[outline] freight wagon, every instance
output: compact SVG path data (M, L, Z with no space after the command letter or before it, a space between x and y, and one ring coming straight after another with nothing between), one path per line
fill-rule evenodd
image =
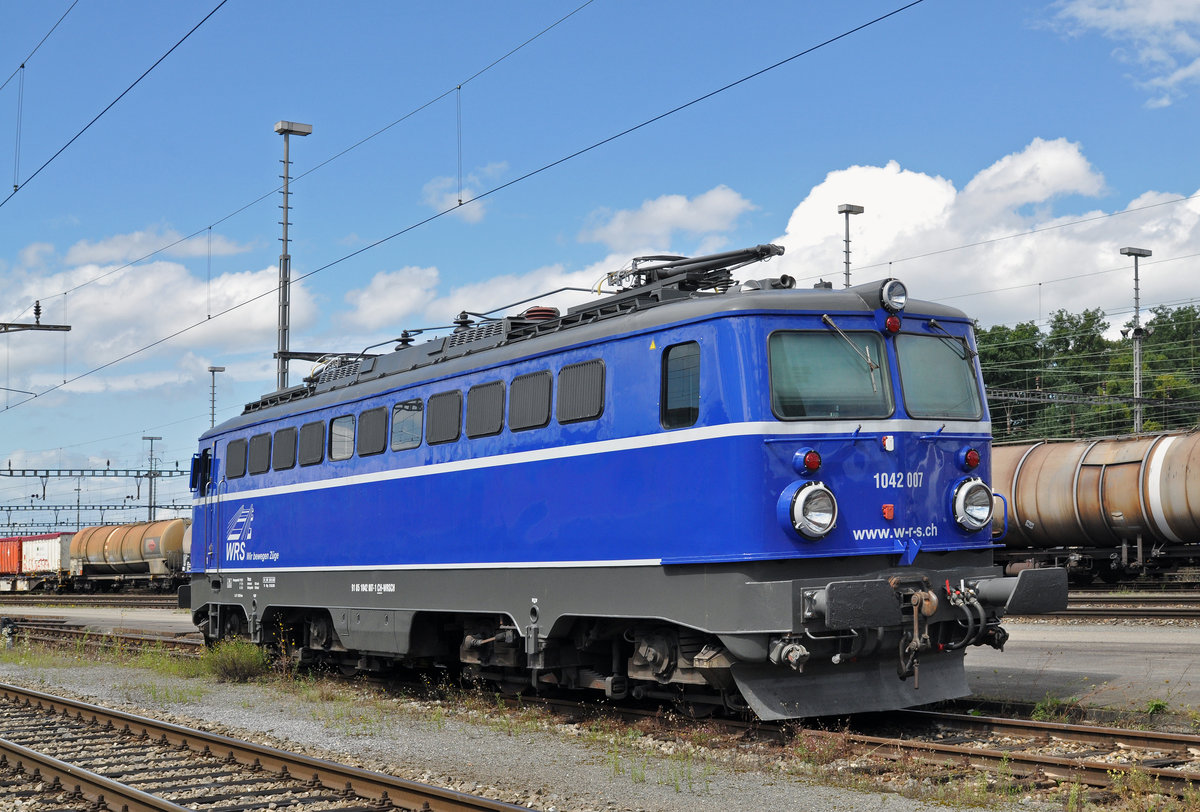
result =
M70 544L74 533L51 533L36 535L11 537L0 539L0 592L27 591L42 589L58 588L66 581Z

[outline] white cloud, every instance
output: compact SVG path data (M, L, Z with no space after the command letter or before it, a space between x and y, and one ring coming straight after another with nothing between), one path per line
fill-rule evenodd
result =
M97 372L71 385L72 389L130 391L162 386L182 376L189 379L195 374L177 366L183 346L202 354L220 355L260 352L268 357L277 343L277 268L216 275L209 284L190 275L182 265L161 261L144 264L83 286L69 294L43 300L43 323L70 324L70 333L28 333L23 336L19 354L11 353L8 363L9 387L38 391L135 352L136 356L109 371ZM14 299L30 298L47 289L68 290L105 272L105 267L87 265L53 275L15 281ZM293 283L291 293L291 321L294 329L302 329L316 321L316 304L304 283ZM199 322L179 339L155 343ZM221 312L237 305L243 305L220 317Z
M630 259L627 255L610 255L582 269L570 270L558 264L541 267L523 274L508 274L480 282L457 287L430 302L425 311L435 322L445 324L461 311L489 313L496 309L534 297L533 301L523 303L494 315L516 314L532 306L554 306L564 312L570 307L596 298L596 294L591 292L606 272L618 269ZM569 290L550 295L549 292L561 288L577 288L583 290Z
M486 186L504 174L508 168L507 162L496 162L475 170L463 177L460 191L458 179L454 177L444 176L435 177L425 184L422 191L422 201L436 212L452 210L454 215L469 223L480 223L486 214L486 206L483 200L473 201L474 197L482 192Z
M614 212L603 210L592 213L590 219L601 223L584 230L580 235L581 241L602 243L616 253L634 254L644 250L661 250L670 244L673 235L677 232L707 236L706 250L718 250L723 246L713 239L716 235L733 229L742 214L755 208L750 202L728 187L721 185L691 199L683 195L672 194L645 201L639 209Z
M69 249L63 261L66 265L103 264L123 263L143 258L159 251L161 256L186 257L198 257L210 254L221 256L237 254L250 250L218 234L205 234L185 240L180 234L172 229L161 230L152 228L127 234L115 235L94 243L86 240L79 241Z
M1063 29L1074 35L1094 31L1117 43L1114 56L1135 66L1141 73L1141 85L1157 95L1146 103L1150 108L1167 106L1184 94L1184 89L1200 81L1200 4L1192 0L1060 0L1056 20Z
M1101 306L1115 327L1127 318L1132 307L1132 265L1118 250L1127 244L1153 249L1155 257L1141 266L1143 307L1200 297L1200 275L1184 270L1191 258L1153 263L1200 253L1200 204L1194 201L1137 209L1179 199L1180 194L1147 192L1119 212L1096 211L1051 215L1048 201L1064 195L1094 195L1104 191L1103 177L1085 160L1079 144L1038 139L983 169L959 191L947 180L902 169L894 161L883 167L854 167L829 174L795 210L780 241L788 252L774 263L770 273L788 273L807 285L821 277L841 287L844 269L844 218L835 212L839 203L863 204L866 213L851 218L852 282L856 284L893 275L904 280L915 298L940 300L961 308L986 325L1043 319L1059 308L1074 312Z
M19 256L22 267L29 269L41 269L53 254L54 248L52 244L43 242L37 242L29 245L21 250Z
M1050 142L1037 137L1024 151L1006 156L978 174L964 187L959 204L981 219L993 217L1003 212L1013 213L1022 206L1044 202L1054 197L1068 194L1097 195L1103 191L1104 181L1083 156L1079 145L1060 138Z
M556 264L527 272L502 276L440 292L441 279L437 268L408 267L393 271L380 271L363 287L349 291L344 297L351 310L336 317L339 326L356 338L343 334L340 339L349 342L379 340L378 330L397 334L404 328L449 324L460 311L485 312L558 288L582 288L586 292L564 291L512 309L517 313L534 303L566 309L596 296L586 291L594 289L605 273L622 268L633 255L667 251L673 234L680 231L699 238L699 254L723 250L726 240L724 233L735 227L738 216L754 207L741 195L722 185L693 199L680 195L666 195L645 202L639 210L597 213L591 218L605 221L584 232L580 238L607 243L613 250L606 258L575 271Z
M395 325L397 334L405 325L416 328L417 324L408 324L409 319L423 312L434 297L439 280L438 269L409 266L395 271L387 271L376 274L365 287L347 292L344 298L353 310L340 319L342 323L363 330L372 331Z
M379 332L397 335L404 329L450 324L459 312L489 313L494 309L549 291L567 287L591 289L605 271L617 269L627 258L610 257L581 270L569 271L558 265L539 268L524 274L511 274L453 288L441 295L437 294L441 276L436 268L410 267L376 274L365 287L349 291L344 298L353 309L339 317L339 324L356 331L356 338L344 337L349 342L379 340ZM576 291L565 291L511 308L516 314L535 304L565 308L593 298L594 294ZM499 312L494 315L506 315L511 313ZM378 331L372 336L368 331Z

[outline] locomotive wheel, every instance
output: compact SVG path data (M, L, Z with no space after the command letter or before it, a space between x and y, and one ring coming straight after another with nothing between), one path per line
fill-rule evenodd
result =
M232 610L224 614L222 622L221 639L235 639L244 637L246 632L244 620L240 612Z

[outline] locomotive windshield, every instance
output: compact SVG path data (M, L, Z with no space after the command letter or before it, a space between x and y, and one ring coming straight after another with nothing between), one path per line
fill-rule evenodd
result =
M911 417L979 420L982 416L982 408L973 355L961 339L942 336L899 335L896 339L896 347L906 408Z
M771 334L768 345L773 413L780 419L847 418L888 417L894 410L886 354L881 337L875 333L852 333L781 331Z

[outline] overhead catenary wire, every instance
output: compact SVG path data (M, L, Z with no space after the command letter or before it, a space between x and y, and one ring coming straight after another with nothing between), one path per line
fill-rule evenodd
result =
M908 3L724 85L541 166L464 201L464 205L487 198L690 108L878 24L921 4L925 0L914 0ZM5 411L14 408L143 353L207 323L209 318L185 326L152 342L75 376L36 395L6 407ZM338 265L423 226L457 210L459 206L455 205L433 214L293 279L294 284ZM255 296L232 305L212 316L218 318L276 293L278 287L273 287ZM309 174L353 148L352 145L305 174ZM440 98L454 92L453 88L443 93ZM175 244L189 238L180 238Z
M394 120L341 150L302 173L291 178L292 184L320 170L447 97L452 93L504 62L518 52L554 29L592 4L596 0L587 0L574 9L543 28L472 74L452 88L431 98ZM280 184L209 224L143 255L77 284L65 292L74 292L134 266L196 237L202 233L231 219L278 193L283 188ZM13 318L19 318L28 311L27 307Z
M18 85L16 122L15 131L13 188L14 192L18 189L19 185L20 152L21 144L24 92L25 65L23 62L19 68L20 78Z
M221 8L229 1L221 0L218 4L201 20L160 57L123 91L37 169L21 185L21 189L36 177L65 151L123 98ZM7 204L18 192L18 188L17 187L0 202L0 208Z
M77 4L80 0L74 0L70 5L49 30L22 61L19 66L0 86L1 92L21 70L23 70L32 58L51 35L58 27Z
M587 7L596 0L588 0L539 31L457 84L293 178L294 183L323 168L453 93L460 97L457 102L458 134L458 204L464 204L463 193L461 95L462 87L490 70ZM861 270L890 266L896 264L1076 226L1168 205L1173 205L1197 199L1198 194L1108 213L1026 230L984 240L947 247L869 265L859 266ZM211 230L279 192L282 187L277 186L208 225L127 262L81 282L67 290L73 292L133 267L196 237L207 230L209 234L209 260L211 264ZM1014 285L945 296L944 301L1017 290L1043 284L1042 280ZM1045 280L1045 285L1128 270L1125 266ZM802 52L740 80L736 84L797 58L807 52ZM860 27L866 27L917 4L913 2ZM1165 257L1145 265L1194 257L1200 254L1190 254L1178 257ZM861 29L857 28L816 46L814 50ZM819 274L797 278L803 281L819 278ZM13 318L20 318L28 310L27 306ZM714 95L726 89L731 85L707 95ZM691 102L687 106L703 100L706 96ZM682 107L662 115L670 115ZM45 294L41 298L50 298L52 294ZM485 194L498 191L499 187Z

